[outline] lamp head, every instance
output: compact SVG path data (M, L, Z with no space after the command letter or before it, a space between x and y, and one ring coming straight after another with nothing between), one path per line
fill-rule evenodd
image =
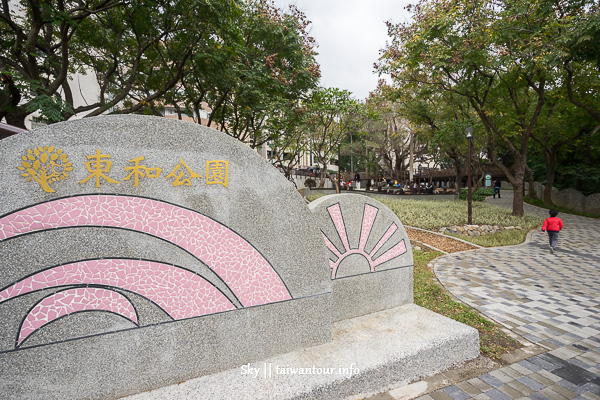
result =
M474 131L472 127L468 126L465 130L466 135L468 140L471 140L472 138L473 131Z

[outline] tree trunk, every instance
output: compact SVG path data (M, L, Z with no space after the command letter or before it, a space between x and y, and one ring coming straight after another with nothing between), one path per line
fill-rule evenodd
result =
M533 175L531 170L528 166L526 169L528 180L528 192L527 197L531 198L529 199L534 199L535 197L534 182Z
M523 200L524 196L523 197L524 183L524 176L521 172L520 177L515 177L517 178L513 184L513 210L512 215L515 216L522 217L524 214Z
M528 196L530 199L534 199L536 197L535 190L535 186L534 188L535 182L531 171L529 171L528 183L529 185Z
M410 142L409 143L409 152L410 150L409 159L409 179L412 183L414 179L413 173L414 159L414 147L413 134L411 131L409 138Z
M550 207L553 205L552 200L552 192L553 184L555 177L555 172L557 153L557 147L553 147L548 151L544 150L543 154L546 168L546 184L544 190L543 197L543 201L545 206Z
M22 112L20 106L18 109L10 113L6 114L5 118L7 124L21 128L26 129L25 124L25 119L29 114L29 112L23 111Z
M518 152L517 155L516 153L517 159L513 165L514 174L504 165L497 161L493 163L504 172L513 187L513 208L512 215L522 217L524 214L523 202L524 194L524 180L526 164L525 165L519 160L523 159Z
M457 158L452 158L454 166L455 172L456 177L455 178L454 186L455 190L460 191L461 187L462 180L464 175L464 170L462 169L462 165L460 164L460 160Z
M527 166L524 162L524 157L518 157L514 165L514 169L515 171L512 183L513 187L513 211L511 215L521 217L524 215L523 198L524 200L524 192L525 170Z
M320 180L319 184L319 188L323 188L325 183L325 179L330 176L329 175L327 169L327 164L323 163L322 162L324 160L320 160L322 164L323 164L323 168L321 170ZM339 193L339 189L338 190L337 188L336 193Z
M6 123L17 127L25 129L25 119L29 113L24 110L24 108L19 106L21 99L21 92L15 84L11 76L3 72L0 76L0 83L5 87L0 90L0 119L1 121L3 116L6 120Z

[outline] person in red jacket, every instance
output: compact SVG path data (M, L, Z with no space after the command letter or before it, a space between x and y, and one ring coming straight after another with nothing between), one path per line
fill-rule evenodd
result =
M560 230L563 228L563 223L561 219L557 217L559 211L551 209L549 212L550 217L545 220L543 224L541 229L542 233L547 231L549 239L549 243L550 251L553 254L555 250Z

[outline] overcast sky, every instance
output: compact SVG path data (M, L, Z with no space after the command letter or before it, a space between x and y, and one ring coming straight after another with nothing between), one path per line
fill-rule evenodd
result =
M409 0L274 0L281 9L288 10L288 4L294 4L302 11L312 23L310 32L319 46L317 60L321 67L321 87L335 87L351 91L354 97L360 100L365 99L370 91L375 90L379 78L372 68L379 56L379 50L385 47L386 40L388 40L387 29L384 22L390 20L395 23L405 22L410 18L404 7L412 2Z

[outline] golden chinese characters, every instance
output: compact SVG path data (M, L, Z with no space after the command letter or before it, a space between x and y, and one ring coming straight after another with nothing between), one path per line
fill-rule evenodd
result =
M22 171L21 175L26 178L28 182L33 180L39 184L44 191L54 193L54 189L50 187L52 183L67 178L70 172L74 169L66 154L54 146L46 146L27 150L27 155L21 156L22 160L18 169ZM114 164L109 154L103 154L102 150L97 149L95 155L86 155L87 161L83 163L89 174L83 179L76 182L84 184L94 179L97 189L104 183L122 183L112 178L123 168L126 175L122 181L133 181L133 186L138 187L142 179L149 178L159 178L163 171L162 167L150 167L146 165L147 162L143 154L127 161L133 165L113 169ZM173 187L186 186L192 186L196 179L202 179L201 175L193 170L198 168L198 163L187 164L181 157L178 164L163 178L168 179ZM206 164L206 185L222 185L228 188L228 170L229 162L222 160L208 160Z
M218 160L206 161L206 183L209 185L218 184L222 184L223 186L228 187L228 161Z
M175 181L173 182L173 186L177 187L182 185L191 186L191 178L201 178L201 176L195 172L190 169L184 161L180 158L180 163L176 165L174 169L166 176L167 178L174 177ZM174 174L179 171L177 175ZM183 178L187 175L187 176L184 180Z
M144 161L144 156L140 156L128 161L136 164L132 167L125 167L125 171L131 171L130 174L123 180L129 180L134 175L134 186L136 187L138 186L139 178L143 178L146 176L149 178L156 178L160 176L162 169L160 168L149 168L144 165L139 165L140 161Z
M105 154L101 154L101 150L96 150L96 155L92 156L88 155L87 158L94 161L85 162L86 169L91 173L87 178L81 181L78 181L78 183L85 183L95 176L96 180L96 187L100 187L100 177L111 183L121 183L109 177L104 174L109 172L112 166L112 162L109 160L111 155Z

